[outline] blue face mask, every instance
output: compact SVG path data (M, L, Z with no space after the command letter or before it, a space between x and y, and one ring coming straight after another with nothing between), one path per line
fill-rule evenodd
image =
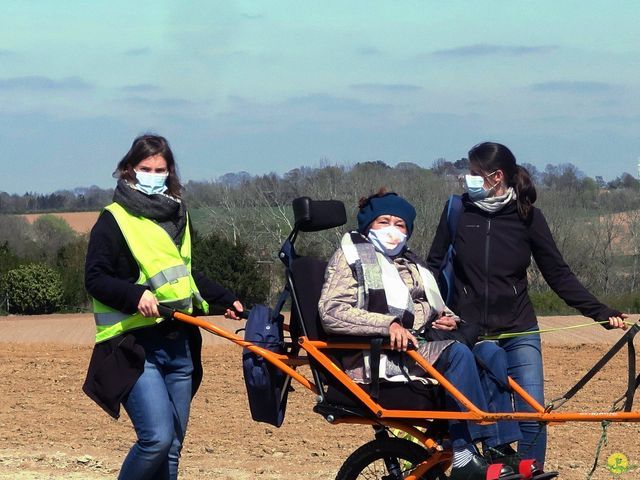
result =
M135 184L135 188L148 195L164 193L167 190L166 181L168 177L168 173L157 173L145 172L134 170L136 175L137 183Z
M488 189L484 187L485 178L483 176L466 174L465 177L466 188L468 193L471 200L476 201L482 200L488 197L491 191L495 188L497 184ZM497 172L494 172L486 176L489 177Z

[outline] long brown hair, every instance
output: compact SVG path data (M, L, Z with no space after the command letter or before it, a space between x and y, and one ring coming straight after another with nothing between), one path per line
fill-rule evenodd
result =
M529 220L532 211L532 207L537 198L537 193L530 175L527 169L516 163L516 159L512 152L505 146L501 144L493 142L484 142L473 147L469 152L468 156L470 163L476 163L483 172L492 172L500 169L504 174L507 186L514 188L517 198L517 205L519 216L524 220Z
M180 182L173 154L167 140L162 136L150 134L145 134L138 137L134 140L130 149L124 157L119 162L113 175L116 178L123 179L131 183L135 183L136 179L134 169L141 161L152 156L161 155L167 163L168 176L167 183L167 194L180 199L182 187Z

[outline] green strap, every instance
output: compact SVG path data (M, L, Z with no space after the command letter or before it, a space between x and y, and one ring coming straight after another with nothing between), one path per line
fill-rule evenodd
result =
M601 422L602 432L597 444L595 453L594 458L594 462L591 469L586 476L586 480L591 480L592 477L597 468L601 452L603 446L608 446L607 429L613 422L605 420Z
M495 335L488 335L479 337L480 340L498 340L512 338L534 334L539 334L572 329L582 328L600 324L601 326L610 322L606 320L604 321L598 321L563 327L559 327L535 330L522 332L506 333ZM632 326L635 322L624 321L625 325Z

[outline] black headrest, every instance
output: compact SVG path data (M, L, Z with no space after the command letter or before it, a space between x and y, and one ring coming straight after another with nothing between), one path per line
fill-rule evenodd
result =
M347 219L344 205L341 201L335 200L313 200L308 197L300 197L293 200L292 204L294 215L295 225L300 231L311 232L323 230L343 225L346 223Z

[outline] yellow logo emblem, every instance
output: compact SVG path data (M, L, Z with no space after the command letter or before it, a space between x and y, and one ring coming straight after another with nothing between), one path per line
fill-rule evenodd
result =
M611 473L616 474L621 474L627 472L629 468L629 464L628 459L624 454L619 452L615 452L608 457L607 462L607 468Z

